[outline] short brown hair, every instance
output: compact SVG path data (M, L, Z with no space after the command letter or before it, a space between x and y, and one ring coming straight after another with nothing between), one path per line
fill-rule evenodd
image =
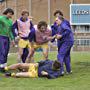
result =
M28 14L29 17L29 12L27 10L23 10L21 14L22 16L26 14Z
M60 69L61 65L59 61L55 60L53 63L53 66L55 70L56 70Z

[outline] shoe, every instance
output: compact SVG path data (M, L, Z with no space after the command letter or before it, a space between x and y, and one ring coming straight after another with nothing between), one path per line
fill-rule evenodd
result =
M72 74L72 71L68 72L66 72L67 76L69 74Z
M62 71L62 74L61 72L60 76L64 76L64 71Z
M1 73L5 73L5 69L4 68L0 68L0 71Z
M9 72L5 73L6 78L7 77L10 77L12 75L10 74L12 73Z
M5 73L6 78L7 77L11 77L9 76L13 77L17 74L14 73L9 72Z

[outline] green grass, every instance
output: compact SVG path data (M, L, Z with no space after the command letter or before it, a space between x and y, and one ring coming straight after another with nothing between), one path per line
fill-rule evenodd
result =
M60 78L50 80L46 78L7 78L2 75L4 74L0 74L0 90L90 90L90 52L74 52L72 53L71 54L71 59L72 69L73 73L70 75L65 75L64 77L60 77ZM17 55L10 55L8 59L8 65L13 64L11 63L16 63L16 59ZM56 54L55 52L52 52L49 54L49 58L52 59L56 59ZM35 58L36 61L41 59L42 58L41 53L36 53Z

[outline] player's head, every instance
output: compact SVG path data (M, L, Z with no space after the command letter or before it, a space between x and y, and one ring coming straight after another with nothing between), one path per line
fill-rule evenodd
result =
M40 21L37 26L38 30L42 32L45 32L43 31L47 30L47 23L44 21Z
M14 13L13 9L9 8L6 8L3 12L3 14L7 16L7 18L13 18L11 17L15 14Z
M23 21L24 20L26 20L28 18L29 14L30 13L26 10L23 10L21 13Z
M60 16L56 17L55 22L58 24L56 25L60 25L64 19L63 16Z
M54 13L55 18L56 17L61 16L63 16L63 14L60 10L56 10Z
M53 69L55 70L59 70L61 66L60 62L56 60L53 62Z

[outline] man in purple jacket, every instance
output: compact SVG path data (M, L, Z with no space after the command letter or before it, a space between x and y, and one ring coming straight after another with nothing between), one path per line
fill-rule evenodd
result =
M63 74L64 74L64 69L63 64L65 63L66 68L66 72L69 73L73 72L71 71L70 58L70 54L71 48L73 45L74 41L73 34L71 29L70 24L68 21L63 18L63 16L58 16L55 21L58 26L57 33L58 33L56 39L57 37L58 47L58 53L57 57L61 64L61 66L60 73Z

